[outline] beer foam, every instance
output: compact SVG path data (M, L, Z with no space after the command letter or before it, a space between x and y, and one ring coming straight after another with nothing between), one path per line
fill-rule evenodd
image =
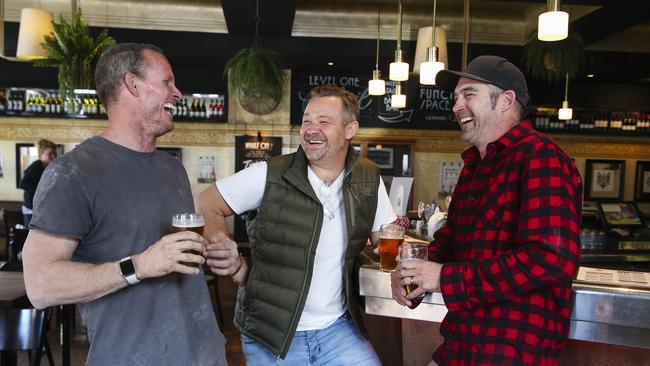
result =
M180 228L191 228L204 226L204 223L202 222L190 222L192 223L182 222L180 223L176 222L171 225Z
M385 233L380 235L380 239L395 239L402 240L403 238L404 237L396 233Z

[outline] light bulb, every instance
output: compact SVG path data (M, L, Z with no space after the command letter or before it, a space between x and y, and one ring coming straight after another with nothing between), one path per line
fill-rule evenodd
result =
M558 41L567 38L568 34L568 30L569 16L567 12L559 11L551 11L540 14L538 18L538 39L542 41Z
M420 83L424 85L435 85L435 80L437 73L445 68L445 64L441 62L437 61L428 61L420 64Z
M568 101L563 101L563 102L561 110L560 108L558 114L558 119L563 120L568 120L572 119L572 110L573 109L569 108Z
M396 81L404 81L408 80L409 72L409 64L404 62L400 62L396 61L391 63L389 67L389 79Z
M393 94L391 97L391 107L394 108L405 108L406 106L406 95L402 94Z
M385 86L385 81L381 79L371 79L373 80L369 80L369 82L368 91L370 95L384 95L386 87Z

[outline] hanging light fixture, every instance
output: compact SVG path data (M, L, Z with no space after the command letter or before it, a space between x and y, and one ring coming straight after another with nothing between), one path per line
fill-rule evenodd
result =
M391 96L391 107L394 108L405 108L406 106L406 95L401 93L401 83L399 82L398 81L395 89L395 93Z
M431 34L432 30L431 26L427 27L423 27L419 29L417 38L413 72L419 74L421 64L426 61L428 48L432 47L433 34ZM435 31L435 45L437 48L437 60L448 66L446 31L441 26L436 26Z
M567 72L566 74L565 87L565 97L561 109L559 109L558 115L558 119L563 120L568 120L572 119L573 115L572 116L573 112L571 108L569 108L568 99L568 88L569 76Z
M567 12L560 11L560 0L547 0L547 11L539 15L538 20L538 39L542 41L558 41L567 38L568 34L568 30L569 16Z
M437 73L445 68L445 64L439 61L437 53L438 49L436 46L436 10L437 0L434 0L433 11L433 17L431 37L432 41L431 46L427 48L426 61L421 63L419 68L420 74L420 83L424 85L435 85L435 80Z
M374 95L377 96L385 94L385 81L381 77L378 61L379 59L380 35L380 9L378 9L377 35L376 52L376 63L375 68L373 71L373 75L372 80L369 81L368 91L370 95Z
M17 57L9 57L4 54L4 0L0 0L0 57L12 61L28 61L39 58L45 58L46 54L41 44L44 40L45 36L53 33L53 16L51 12L39 9L23 8L21 14L17 50Z
M409 72L409 64L403 61L403 52L401 49L402 15L402 0L398 0L398 6L397 39L397 47L395 53L395 62L391 63L389 69L389 79L395 81L404 81L408 80Z
M54 32L53 23L53 15L51 12L39 9L25 8L21 10L21 16L17 49L17 58L30 60L46 58L47 54L42 45L44 38Z

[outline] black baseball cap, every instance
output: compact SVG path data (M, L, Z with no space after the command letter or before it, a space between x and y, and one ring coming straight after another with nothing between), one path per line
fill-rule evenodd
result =
M488 83L496 86L504 90L513 90L516 94L517 101L525 108L529 100L526 80L522 72L512 63L501 57L489 55L477 57L470 62L463 72L444 70L440 71L436 77L436 85L441 88L453 92L457 84L460 77L463 77Z

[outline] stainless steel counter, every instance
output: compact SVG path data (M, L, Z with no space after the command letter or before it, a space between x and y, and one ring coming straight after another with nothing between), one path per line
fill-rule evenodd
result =
M571 339L650 349L650 291L642 289L597 285L586 283L574 282L572 290L573 306L570 334ZM366 299L366 313L370 314L432 322L441 322L447 312L442 295L438 293L429 293L417 308L413 310L398 304L392 299L389 274L380 271L377 263L373 262L362 266L360 270L360 293Z

